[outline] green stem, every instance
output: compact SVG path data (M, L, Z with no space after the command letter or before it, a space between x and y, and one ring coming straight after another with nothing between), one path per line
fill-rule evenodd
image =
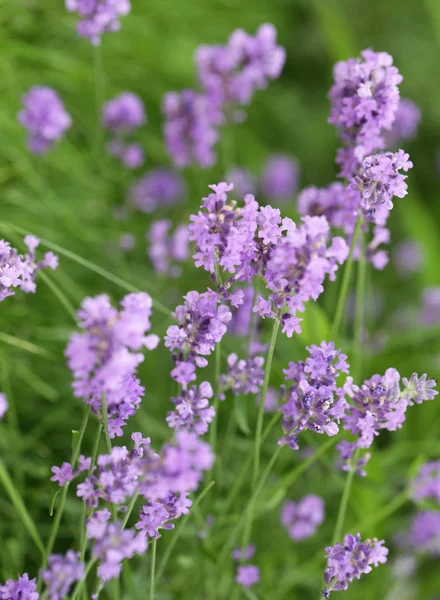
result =
M395 512L407 503L410 498L410 490L406 489L401 493L393 498L390 502L381 509L377 510L373 515L355 525L353 529L354 532L370 531L372 527L376 525L385 519L387 519Z
M274 321L267 360L264 379L259 408L257 421L254 450L254 458L252 484L252 490L256 487L258 480L260 468L260 453L262 437L263 421L266 396L269 384L274 353L280 322L277 316Z
M338 511L336 522L332 538L332 545L339 541L341 537L348 505L349 498L351 490L357 463L360 455L360 448L356 448L351 460L351 468L346 478L342 496Z
M101 113L104 95L103 69L102 66L102 53L101 46L98 45L93 48L93 76L94 80L96 121L95 140L95 152L96 158L99 164L101 163L102 143Z
M358 217L350 248L348 257L345 266L340 289L334 319L331 330L330 339L336 342L338 337L346 302L351 276L353 265L353 255L358 236L360 232L362 224L362 218Z
M110 455L112 448L111 440L109 436L108 421L108 409L106 399L106 395L104 392L101 399L102 401L102 415L104 434L105 439L107 447L107 450Z
M83 579L80 580L76 585L72 594L72 596L71 600L76 600L76 599L81 591L89 573L98 561L98 559L96 558L92 558L87 565L84 575Z
M354 369L352 373L356 383L359 379L362 371L362 358L363 342L362 338L364 330L364 314L365 298L366 276L366 261L364 245L364 235L362 231L360 233L360 252L357 269L356 292L356 308L355 313L354 336L353 359Z
M157 539L155 538L153 539L152 548L152 557L151 562L150 579L150 583L149 600L154 600L155 590L155 575L156 559L156 555Z
M253 299L251 313L249 333L247 346L248 348L248 353L250 357L251 352L251 348L253 340L256 320L256 313L252 310L254 306L255 306L257 302L260 289L261 277L257 275L257 280L254 288Z
M55 517L46 550L42 568L46 567L48 558L52 552L55 541L63 514L68 491L71 482L67 482L63 488L59 506L56 512ZM73 453L71 463L73 469L75 466L79 456L82 442L89 418L91 409L89 405L84 414L79 433L78 440Z

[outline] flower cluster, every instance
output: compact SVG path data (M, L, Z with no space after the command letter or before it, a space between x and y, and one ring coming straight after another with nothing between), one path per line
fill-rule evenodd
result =
M307 429L320 434L325 433L330 436L336 435L339 429L335 421L339 421L343 417L346 403L343 397L345 392L343 388L338 387L336 381L340 373L348 373L349 366L346 360L347 356L335 349L334 343L322 342L320 346L313 345L307 348L310 356L303 362L294 363L290 361L288 369L284 370L286 381L294 381L289 388L283 386L281 390L282 395L286 402L280 409L283 414L283 424L284 437L277 442L282 445L286 444L294 450L299 449L297 435Z
M128 168L134 169L140 167L144 162L144 154L142 148L138 143L134 142L127 143L126 137L134 132L146 122L146 116L143 104L140 98L134 94L129 92L123 92L118 96L104 104L102 114L102 122L104 127L110 132L113 137L107 147L108 151L117 158Z
M32 235L28 235L23 239L28 251L26 254L21 254L5 240L0 240L0 301L15 294L14 288L19 288L26 293L35 293L36 289L35 279L38 271L44 268L56 269L58 265L58 257L51 252L45 253L43 259L37 262L35 251L40 243L39 239Z
M242 565L238 566L235 581L239 584L246 588L248 588L254 585L260 581L260 571L258 567L254 565Z
M72 584L83 579L85 572L84 564L79 558L79 553L69 550L65 556L57 554L51 555L48 560L48 564L47 568L41 571L41 577L47 588L47 592L49 600L62 600L69 594Z
M173 354L175 367L171 373L172 377L179 383L185 385L195 380L195 366L202 367L208 365L205 357L213 352L216 343L222 339L227 329L226 325L231 319L231 311L224 305L220 304L220 295L209 289L204 293L200 294L193 290L184 297L185 303L176 307L174 314L178 324L168 327L165 338L165 344Z
M359 579L362 574L369 573L372 569L372 565L376 567L380 564L384 564L387 560L388 550L384 545L384 540L379 541L375 539L362 542L359 534L345 536L343 546L339 542L334 545L326 548L327 567L325 571L324 576L326 587L322 594L323 598L329 598L331 591L347 590L349 582L356 578Z
M28 132L28 146L31 152L38 154L43 154L51 148L58 139L62 138L67 129L69 129L72 123L72 119L65 109L57 93L49 87L45 86L36 86L31 88L22 99L25 108L18 113L18 119L20 123Z
M104 394L108 410L110 437L122 435L122 428L129 417L133 415L139 406L144 390L135 375L138 365L145 359L140 350L144 347L151 350L157 346L159 339L156 335L145 335L151 327L152 298L146 293L127 294L121 302L120 312L112 306L109 297L105 294L84 300L78 313L78 324L84 333L73 333L65 352L74 377L73 389L76 396L84 399L98 415L102 413L102 399Z
M386 133L385 139L387 147L393 147L401 141L407 139L411 139L416 136L421 117L421 112L419 108L411 99L401 98L396 112L394 121L392 125L392 129Z
M185 183L182 177L170 168L157 168L150 171L136 181L129 191L129 202L132 206L141 211L147 213L152 213L162 207L169 207L184 200L186 193Z
M261 175L260 187L262 194L271 201L278 202L287 202L291 200L297 189L299 178L299 165L296 160L288 155L280 154L270 156Z
M171 402L176 406L175 410L169 412L166 421L170 427L177 430L182 429L189 431L193 431L198 435L203 435L208 431L209 423L211 423L215 416L215 408L209 405L209 401L214 395L211 385L207 382L203 382L198 386L193 386L183 390L180 396L171 398Z
M38 600L40 596L37 592L36 578L30 580L27 572L23 576L19 576L18 580L16 581L10 579L3 585L0 584L0 596L1 600Z
M202 45L196 50L196 62L198 70L199 79L211 102L217 102L228 110L235 105L249 104L256 90L266 88L269 80L278 78L284 65L285 59L285 49L277 45L277 33L275 27L269 23L265 23L258 28L255 36L251 36L241 29L235 30L230 36L225 46L216 45L212 46Z
M93 514L87 521L87 538L93 542L92 556L100 561L97 573L103 580L104 582L119 576L121 571L123 561L130 558L136 554L143 554L147 549L147 537L141 533L137 535L134 530L128 529L123 529L120 522L109 522L110 517L110 513L106 508Z
M370 459L372 454L368 452L362 455L356 456L355 454L357 447L357 443L344 440L335 446L340 456L340 461L338 464L342 471L348 472L352 472L364 478L367 474L364 468Z
M423 293L421 316L421 323L426 326L435 325L440 323L440 286L433 286L425 289Z
M223 291L227 292L234 281L251 281L255 275L262 274L270 293L269 300L260 297L253 310L262 317L274 318L280 312L284 332L290 337L294 331L300 332L299 321L296 312L304 310L304 303L310 299L316 300L323 290L323 282L327 274L333 281L338 264L343 262L348 254L348 247L342 238L335 236L328 247L329 225L324 217L304 217L298 229L291 219L281 217L280 211L269 206L260 207L252 195L246 195L243 208L228 199L228 192L233 188L231 184L221 183L210 186L213 192L203 199L202 210L196 215L191 215L190 239L196 242L195 265L213 273L217 261L220 268L233 275L223 287ZM237 305L243 300L243 291L231 295L231 303Z
M91 459L84 457L82 454L79 458L77 467L73 466L69 463L65 462L60 467L54 466L52 468L53 476L51 477L51 481L57 482L60 487L62 487L67 483L71 481L81 473L90 469L91 465Z
M417 476L412 483L412 498L418 502L427 499L431 499L440 505L440 461L436 461L434 462L429 462L422 465Z
M281 512L281 522L291 538L295 540L302 540L312 536L316 533L317 529L324 521L324 502L320 497L313 494L305 495L299 502L288 501L284 503Z
M189 89L179 92L170 92L165 95L162 108L166 119L164 131L167 148L175 166L180 167L186 167L195 162L204 167L212 166L215 162L216 157L213 148L219 137L217 127L223 122L223 116L217 105L210 102L207 96Z
M88 38L92 44L96 46L100 44L102 34L109 32L114 32L120 30L120 17L127 15L131 9L130 0L65 0L66 8L71 12L76 12L80 18L76 28L79 36Z
M434 557L440 557L440 512L427 510L418 512L413 519L411 525L408 538L408 542L412 550L427 554Z
M171 234L172 223L169 219L164 219L153 222L148 235L148 254L156 272L167 275L171 277L178 277L181 273L181 268L179 264L174 264L185 261L189 255L189 233L188 226L182 224L177 226Z
M338 62L334 68L334 84L330 90L331 112L329 122L338 128L341 138L347 148L339 152L337 161L342 167L341 176L352 177L357 163L373 152L384 148L384 133L391 129L398 108L400 96L398 86L403 80L393 62L392 56L384 52L374 52L368 49L363 51L360 58Z
M246 359L239 359L235 352L228 356L227 362L228 366L228 373L220 375L219 384L220 392L219 399L224 401L226 392L230 390L235 396L251 394L258 394L263 384L264 376L264 358L260 356L256 356Z

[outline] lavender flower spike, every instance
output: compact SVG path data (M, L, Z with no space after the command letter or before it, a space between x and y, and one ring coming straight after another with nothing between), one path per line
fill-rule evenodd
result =
M80 18L76 28L79 36L89 38L92 44L96 46L101 44L101 37L104 33L117 31L121 28L119 18L126 15L130 12L131 8L130 0L65 0L66 8L71 12L76 12Z
M79 560L79 553L69 550L65 556L56 554L51 555L48 560L48 567L41 571L41 577L47 587L47 591L49 600L63 600L68 594L73 583L83 579L85 571L84 567L84 563Z
M17 581L9 579L4 585L0 585L0 596L1 600L38 600L40 596L37 592L37 588L36 579L29 579L27 572L23 576L19 576Z

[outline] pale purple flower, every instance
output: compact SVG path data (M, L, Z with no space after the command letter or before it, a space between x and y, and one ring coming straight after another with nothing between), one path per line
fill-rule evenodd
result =
M195 163L203 167L209 167L215 163L216 157L213 147L219 138L218 127L223 122L223 116L216 103L211 101L206 95L187 89L180 92L170 92L165 95L162 106L166 121L164 127L164 132L167 149L176 167L185 167Z
M288 501L283 504L281 511L281 522L291 538L295 540L303 540L315 534L318 528L324 522L324 502L320 497L313 494L309 494L300 499L298 502Z
M189 431L193 431L198 435L202 435L206 433L210 424L214 418L216 413L215 408L209 404L209 400L213 397L214 393L211 386L208 382L204 382L197 386L193 386L183 390L180 396L171 398L171 402L176 406L175 410L169 412L166 421L170 427L177 430L182 429Z
M151 328L152 298L146 293L127 294L121 302L120 312L111 305L109 297L105 294L84 300L78 313L78 323L83 332L72 334L65 352L74 377L73 387L75 396L83 398L98 415L102 409L102 394L106 395L109 419L109 433L111 437L122 435L122 428L129 416L133 415L139 406L144 389L135 375L138 366L145 358L140 351L144 348L151 350L157 346L159 339L156 335L146 335Z
M235 396L251 394L258 394L263 384L264 376L264 358L260 356L255 356L248 359L238 359L237 354L233 353L227 357L228 373L220 375L219 384L220 391L219 399L224 401L226 392L230 390Z
M287 202L292 199L298 187L299 177L299 165L296 159L288 155L280 154L276 154L269 157L261 176L260 185L261 190L264 196L270 200L282 202Z
M80 18L76 28L77 32L80 37L87 37L94 46L100 45L101 41L101 36L105 33L119 31L121 26L119 21L120 17L127 15L131 9L130 0L65 0L66 9L72 12L76 12Z
M243 197L247 194L255 194L257 189L257 183L253 174L248 170L244 168L238 167L233 167L228 170L225 178L233 184L235 192L238 196Z
M364 468L371 457L371 453L367 452L359 456L355 464L354 461L354 456L357 446L356 442L351 442L343 440L335 446L339 453L341 461L337 463L337 466L341 468L342 471L349 472L353 471L358 475L364 478L367 474Z
M430 378L428 379L426 374L424 374L420 377L415 373L411 375L409 380L403 376L402 381L404 387L403 394L409 405L412 406L414 402L420 404L424 401L429 400L433 400L438 393L438 391L434 389L438 383L434 379Z
M258 567L253 565L247 565L243 566L238 566L235 581L244 587L248 588L254 585L260 581L260 572Z
M61 139L66 131L72 126L72 120L70 116L66 111L58 95L54 90L46 86L33 86L22 99L25 108L18 113L18 119L21 125L27 129L29 135L28 140L28 146L31 152L38 154L43 154L51 148L57 140Z
M385 138L387 147L392 147L404 140L408 139L412 139L416 136L421 119L421 113L420 109L412 100L405 98L401 98L399 102L394 121L391 130L386 133Z
M171 206L184 200L186 196L186 190L185 183L181 175L169 168L159 168L153 169L136 181L129 191L129 201L134 207L143 212L150 213L155 212L158 208Z
M0 419L1 421L4 417L8 409L8 403L7 396L3 393L0 392Z
M70 482L73 478L73 472L72 467L70 463L64 462L61 467L53 466L51 469L54 475L51 477L51 481L57 482L60 487L64 486L68 482Z
M51 252L45 253L43 259L37 262L35 250L40 244L40 240L31 234L24 237L24 242L28 250L27 254L21 254L5 240L0 240L0 301L15 294L14 288L19 288L26 293L35 293L36 289L36 285L35 281L38 271L44 268L56 269L58 265L58 257Z
M431 556L436 557L440 556L440 512L436 511L420 511L415 516L412 521L409 534L409 542L413 551L415 550L422 553L426 553Z
M156 272L173 277L178 277L181 273L182 269L179 263L184 262L188 258L190 253L189 246L189 229L187 225L178 225L171 234L172 223L169 219L155 221L152 225L148 235L148 254Z
M121 135L131 133L146 123L147 118L142 100L136 94L129 92L124 92L104 104L102 112L102 122L104 127L113 134Z
M46 585L49 600L62 600L68 595L73 583L83 579L85 571L84 564L80 559L80 554L70 550L65 555L53 554L49 557L47 568L41 571L41 578Z
M423 254L422 249L418 242L409 239L403 241L396 245L393 251L393 263L400 278L407 278L416 273L419 272L423 262Z
M435 287L433 286L426 288L423 292L421 318L422 324L426 326L435 325L440 323L440 286Z
M255 549L256 549L254 544L250 544L244 548L238 547L233 550L232 555L233 559L238 562L243 561L247 561L251 560L255 553Z
M411 489L411 497L417 502L427 499L433 500L435 502L440 505L440 461L434 461L422 464L417 475L412 482Z
M19 576L16 581L10 579L3 585L0 584L0 596L1 600L38 600L40 596L37 592L37 588L36 579L29 579L27 572L23 576Z
M323 598L329 598L331 591L347 590L348 584L356 578L359 579L361 575L372 571L372 566L376 567L380 564L384 564L387 560L388 550L384 545L384 540L379 541L375 539L368 539L362 542L359 533L356 536L350 535L345 536L343 546L339 542L334 545L326 548L327 567L325 571L324 576L326 587L322 594Z

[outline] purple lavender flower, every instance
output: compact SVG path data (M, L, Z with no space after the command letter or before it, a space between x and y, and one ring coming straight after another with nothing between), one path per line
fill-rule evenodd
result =
M346 355L335 349L334 343L321 342L321 346L309 345L307 349L310 355L305 362L289 363L289 367L284 372L286 381L293 380L293 384L288 388L282 385L281 394L286 403L279 409L283 414L283 430L285 435L277 442L281 445L287 444L293 450L298 450L298 434L307 429L320 434L325 433L330 436L336 435L339 429L335 422L340 420L344 413L346 403L343 397L345 389L337 387L336 380L340 373L348 373L349 366L346 360Z
M260 185L263 195L272 200L282 202L287 202L292 199L298 187L299 173L299 165L296 159L287 155L280 154L272 155L268 160L261 176Z
M440 286L434 287L435 286L426 288L423 292L421 319L422 324L426 326L440 324Z
M209 96L215 101L229 109L237 104L249 104L255 91L267 87L269 80L278 78L284 65L285 59L285 49L277 45L277 33L275 27L268 23L264 23L258 29L254 37L239 29L234 31L231 35L226 46L211 46L203 45L198 48L196 54L196 62L200 81Z
M361 541L360 534L355 535L345 535L343 547L339 542L334 545L326 548L327 567L324 574L325 582L327 586L322 595L325 598L329 598L331 591L347 590L348 584L356 578L359 579L362 574L371 572L372 565L376 567L380 564L384 564L387 560L388 550L384 545L384 540L379 541L376 539Z
M80 20L77 24L77 32L80 37L87 37L94 46L100 45L101 37L104 33L119 31L121 26L119 18L126 15L130 12L131 8L130 0L65 0L66 8L71 12L75 12L79 15Z
M105 581L118 577L120 574L123 561L130 558L136 554L144 554L147 549L147 537L141 533L137 535L134 530L126 529L122 529L120 522L109 523L110 512L106 510L94 514L87 520L87 536L89 540L94 540L92 556L100 561L97 574Z
M163 206L170 206L175 204L184 200L186 196L186 189L184 180L178 173L168 168L158 168L150 171L145 175L136 181L130 190L129 195L130 203L139 210L146 213L151 213Z
M146 123L146 116L144 106L142 101L136 94L129 92L124 92L104 104L102 114L102 120L103 126L113 134L121 135L131 133Z
M416 273L420 270L423 260L423 256L422 249L416 241L408 239L401 242L395 246L393 253L393 263L400 278L407 278Z
M173 277L178 277L181 273L181 268L178 263L186 260L189 256L189 230L187 225L178 225L172 233L170 233L172 225L171 220L165 219L156 221L152 225L148 237L149 245L148 250L148 254L156 272Z
M43 154L51 148L57 140L62 138L65 132L72 124L72 120L69 114L65 110L63 105L57 93L52 89L46 86L33 86L21 100L24 105L24 109L18 113L18 119L21 125L27 129L29 134L28 141L28 146L31 152L38 154Z
M351 186L361 194L361 206L364 216L379 223L383 222L383 212L393 208L392 197L403 198L407 193L406 175L399 173L401 169L406 172L413 166L408 154L401 150L394 154L390 152L369 156L363 160L361 172L352 179ZM376 211L380 212L377 216Z
M78 313L78 324L85 332L72 334L65 352L74 377L73 387L75 396L81 397L91 406L95 413L100 413L102 406L102 394L106 395L109 419L109 433L111 437L122 435L122 428L129 416L133 415L139 406L144 390L135 376L136 369L144 358L140 350L144 347L152 351L157 345L160 339L155 335L145 335L151 327L150 318L152 311L152 299L147 293L127 294L121 302L120 313L111 305L109 297L105 294L84 300Z
M171 398L171 402L176 406L175 410L169 412L166 421L171 428L178 430L183 428L188 431L193 431L198 435L204 435L208 430L209 424L214 418L216 413L214 407L209 405L209 401L214 395L211 385L207 382L203 382L198 386L193 386L183 390L181 395L176 398Z
M1 600L38 600L40 596L37 592L36 578L30 580L27 572L23 576L19 576L17 581L9 579L3 586L0 583L0 596Z
M255 553L255 549L256 549L254 544L250 544L244 548L239 547L234 549L232 553L232 557L235 561L239 562L243 560L248 562L253 557Z
M357 445L355 442L349 442L344 440L335 446L340 456L341 462L336 464L341 468L342 471L349 472L353 471L358 475L364 478L367 474L364 468L371 457L371 453L367 452L360 456L354 465L354 455Z
M79 553L69 550L65 556L58 554L54 554L49 557L47 568L41 571L41 577L47 588L49 600L61 600L67 596L73 583L83 579L84 575L84 563L79 560Z
M179 324L168 327L165 339L165 344L173 354L175 365L180 367L178 373L183 375L179 381L173 372L173 377L181 383L188 383L195 379L193 365L200 367L206 366L207 360L203 357L210 355L218 342L222 339L227 329L226 325L230 320L232 316L228 308L220 304L220 298L218 294L209 289L202 295L195 291L191 291L184 297L185 303L177 307L173 314Z
M238 359L237 354L233 353L228 356L227 362L228 366L228 372L220 376L219 384L220 390L219 399L224 401L226 392L230 390L235 396L251 394L258 394L263 384L264 376L264 358L260 356L255 356L248 359Z
M417 134L418 127L421 120L421 112L419 108L411 99L401 98L399 102L392 128L385 136L387 147L392 147L404 140L409 139L413 139Z
M235 581L246 588L248 588L254 585L260 581L260 572L258 567L253 565L247 565L243 566L238 566Z
M346 403L343 397L345 389L337 387L336 380L340 373L348 373L349 366L346 360L346 355L335 349L334 343L322 342L320 346L313 345L307 348L310 355L305 362L289 363L288 369L284 370L286 381L293 380L293 384L289 388L281 387L281 393L286 402L280 409L283 414L283 429L285 436L278 441L280 445L286 444L294 450L299 449L297 435L306 429L331 436L338 434L338 427L334 420L339 421L343 416Z
M352 178L358 164L367 155L384 148L384 132L390 130L393 124L400 100L398 85L403 79L394 65L392 57L384 52L375 53L371 50L364 50L361 54L361 58L338 62L334 68L334 78L335 82L330 91L331 111L329 122L337 127L341 138L347 148L340 151L337 160L341 167L341 177Z
M435 461L433 462L427 462L420 467L418 474L414 479L412 483L412 498L417 502L427 499L433 500L440 505L440 461Z
M284 503L281 510L281 522L291 538L295 540L302 540L312 536L316 533L317 529L324 521L324 502L320 497L310 493L297 502L289 501Z
M185 167L197 162L201 167L209 167L215 163L216 158L213 148L219 137L217 127L222 123L223 117L221 112L217 105L206 96L192 90L186 89L179 93L175 92L170 92L165 95L163 102L163 110L166 120L164 132L167 148L175 166Z
M53 466L51 470L55 474L51 477L51 481L58 482L59 486L62 487L68 482L70 482L73 478L73 472L72 467L70 463L64 462L61 467Z
M229 169L226 175L226 180L232 183L237 194L241 197L243 197L247 194L256 194L257 184L254 175L248 170L244 168L238 167L233 167Z
M140 144L135 142L127 144L120 138L114 138L107 144L106 148L110 154L119 160L123 165L129 169L136 169L142 166L145 161L145 154Z
M4 417L8 409L8 403L7 396L3 393L0 392L0 419L1 421Z
M412 549L436 557L440 556L440 512L434 511L419 511L412 521L408 540Z
M438 393L438 391L434 389L438 383L433 379L428 379L426 374L424 374L420 377L415 373L408 379L404 377L402 379L403 387L404 385L403 396L407 401L409 406L412 406L414 402L420 404L424 401L429 400L433 400Z
M10 296L15 295L14 288L19 288L26 293L35 293L36 289L35 279L38 271L44 268L56 269L58 265L58 257L51 252L45 253L44 258L37 262L36 259L35 249L39 246L40 240L34 236L28 235L23 238L29 252L23 255L18 253L16 249L12 248L9 243L4 240L0 240L0 301Z

